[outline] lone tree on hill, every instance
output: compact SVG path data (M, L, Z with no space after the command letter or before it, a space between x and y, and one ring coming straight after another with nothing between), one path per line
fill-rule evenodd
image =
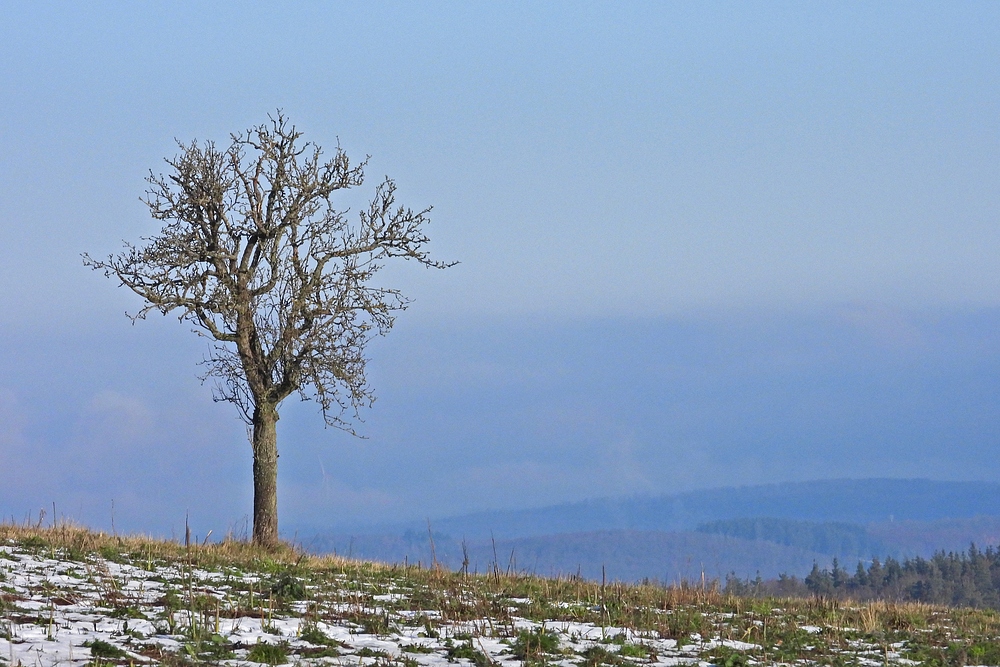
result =
M379 184L370 203L352 220L332 202L336 191L362 185L366 161L353 166L339 145L328 160L319 146L300 141L301 135L280 111L269 122L232 136L230 146L221 150L212 143L179 143L180 155L166 161L171 167L169 176L149 174L145 201L154 218L165 223L160 233L101 261L84 254L85 265L115 277L147 302L131 319L143 319L150 311L179 312L179 320L194 323L196 333L215 340L201 380L216 379L215 400L232 402L252 431L254 494L253 541L269 547L278 543L276 425L280 403L294 392L318 402L326 424L354 433L350 419L375 398L365 376L365 345L376 335L385 335L409 301L397 290L372 284L377 271L391 258L412 259L428 267L445 268L452 264L431 260L425 250L429 208L417 212L395 204L395 184L389 177Z

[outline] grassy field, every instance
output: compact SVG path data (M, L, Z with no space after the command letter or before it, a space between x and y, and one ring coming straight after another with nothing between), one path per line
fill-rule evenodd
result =
M68 525L49 528L0 525L0 665L34 666L161 663L373 665L377 667L559 665L580 667L695 664L731 667L753 664L895 665L1000 665L1000 615L993 611L878 602L860 604L818 599L755 599L726 596L711 586L658 587L544 578L500 571L478 574L309 556L290 548L266 553L241 542L191 546L139 537L116 537Z

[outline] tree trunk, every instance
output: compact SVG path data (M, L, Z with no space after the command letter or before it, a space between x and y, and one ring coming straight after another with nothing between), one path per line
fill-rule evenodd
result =
M265 547L275 547L278 543L277 490L277 450L276 423L279 417L275 405L264 404L256 406L253 417L253 434L252 438L254 492L253 543Z

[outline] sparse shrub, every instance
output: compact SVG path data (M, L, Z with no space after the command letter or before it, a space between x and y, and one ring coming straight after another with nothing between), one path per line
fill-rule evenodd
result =
M489 667L492 661L481 651L474 648L471 638L466 641L456 645L448 646L447 651L448 660L453 662L459 659L466 659L470 661L477 667Z
M440 638L440 633L434 628L434 621L425 615L422 615L416 619L417 623L423 626L422 635L428 638Z
M624 643L618 651L619 656L648 660L656 660L656 653L651 647L642 644Z
M197 660L219 661L233 658L234 654L232 650L233 646L225 637L217 634L212 634L206 638L185 644L185 652L191 657Z
M139 610L133 607L126 605L119 605L114 608L109 615L113 618L122 619L146 619L145 615Z
M616 654L600 646L593 646L583 651L582 656L584 660L579 663L581 667L598 667L602 665L621 665L622 659Z
M399 647L402 652L423 654L429 654L434 652L433 648L417 644L403 644Z
M49 546L49 544L43 537L36 535L31 535L23 539L22 539L20 543L23 548L28 549L41 549Z
M84 642L83 646L90 648L91 654L94 658L115 659L119 659L128 657L127 652L120 648L112 644L99 639L95 639Z
M122 559L122 554L120 550L112 546L102 546L98 549L98 553L106 560L114 562Z
M334 646L338 644L319 628L316 623L304 623L301 629L299 637L303 640L315 645L324 646Z
M86 553L79 541L75 541L63 549L63 557L67 560L81 562L86 559Z
M983 641L975 643L968 647L967 652L969 664L980 665L988 665L993 666L1000 665L1000 643L988 641Z
M664 616L663 624L658 628L661 637L678 640L686 640L694 633L704 634L709 625L703 615L699 611L687 608L679 608Z
M157 602L157 604L164 607L165 611L170 612L180 610L182 605L180 597L174 589L166 588L164 595Z
M377 649L372 649L368 647L363 647L355 653L360 657L367 657L384 658L389 659L393 657L390 654L384 651Z
M192 611L205 611L214 610L219 603L218 599L213 596L205 594L198 594L191 597L188 605Z
M746 654L729 648L724 646L719 646L701 657L710 662L717 667L747 667L749 663L749 659Z
M270 644L261 642L254 645L247 656L247 660L254 662L272 665L278 665L288 663L287 645L283 644Z
M768 640L774 642L772 648L775 658L783 662L793 662L801 658L808 647L816 644L816 637L797 627L792 627L783 632L777 632Z
M540 659L546 654L551 654L559 652L559 640L557 635L551 631L547 631L542 625L534 630L525 630L521 631L512 646L512 654L523 661Z
M387 611L382 614L369 615L367 614L356 617L356 622L364 629L365 633L380 636L384 636L396 631L396 626L392 623Z
M306 598L307 594L306 588L303 582L290 571L283 571L274 580L270 587L271 593L276 597L283 600L301 600Z

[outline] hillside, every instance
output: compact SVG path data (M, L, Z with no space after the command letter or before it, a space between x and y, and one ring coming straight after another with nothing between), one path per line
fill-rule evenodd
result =
M1000 515L963 518L940 519L935 521L901 521L872 523L866 526L866 531L873 538L892 547L888 553L895 551L898 555L929 557L938 551L965 551L972 542L981 547L1000 545Z
M827 566L832 557L814 551L768 542L691 532L633 531L610 530L495 540L467 540L464 544L445 535L435 534L433 552L427 533L419 534L329 537L305 545L311 550L395 563L438 563L452 569L459 569L467 556L470 571L488 572L496 561L505 570L549 576L574 574L593 580L630 581L651 580L665 582L699 581L703 575L709 579L724 579L731 571L741 577L777 577L781 572L805 577L815 561Z
M702 533L722 535L745 540L758 541L799 548L838 558L842 560L862 560L877 556L896 555L896 544L891 545L875 537L864 526L840 522L817 522L760 517L754 518L721 520L703 523L696 529Z
M844 479L713 489L656 497L610 498L524 510L487 512L437 519L432 522L435 531L470 539L484 539L493 536L507 538L600 530L646 530L665 531L690 530L707 521L753 517L765 517L811 521L831 521L861 524L886 521L927 521L1000 514L1000 483L980 482L948 482L919 479ZM421 523L414 528L425 530L427 525Z
M432 530L461 539L513 538L601 530L642 530L665 531L692 530L702 523L718 520L763 517L808 521L828 521L860 524L908 521L932 521L1000 514L1000 482L951 482L920 479L843 479L710 489L653 497L604 498L529 509L493 511L446 517L431 517ZM300 535L331 534L401 534L407 531L427 533L427 518L416 521L390 524L363 524L323 526L318 524L289 526L290 530Z
M711 588L603 585L570 578L550 579L493 571L484 575L409 567L390 567L336 558L314 558L288 550L268 553L234 542L192 547L140 538L119 538L66 527L43 529L0 525L0 628L0 663L19 666L165 664L361 665L383 667L519 667L551 664L565 667L715 665L722 667L782 664L933 665L1000 664L1000 616L993 612L883 602L845 603L835 600L749 599L723 595Z
M431 520L436 552L432 554L427 523L374 526L347 533L300 528L297 533L305 547L312 552L346 554L388 562L439 562L453 568L461 566L466 554L474 569L494 562L544 574L580 572L583 576L599 577L603 571L623 580L696 580L702 575L722 579L731 572L743 577L808 574L814 562L825 568L835 556L843 563L880 558L930 557L937 550L963 551L973 542L983 547L999 542L1000 517L983 516L1000 510L1000 483L870 479L866 480L835 480L710 490L653 498L604 499L526 510L481 513Z

